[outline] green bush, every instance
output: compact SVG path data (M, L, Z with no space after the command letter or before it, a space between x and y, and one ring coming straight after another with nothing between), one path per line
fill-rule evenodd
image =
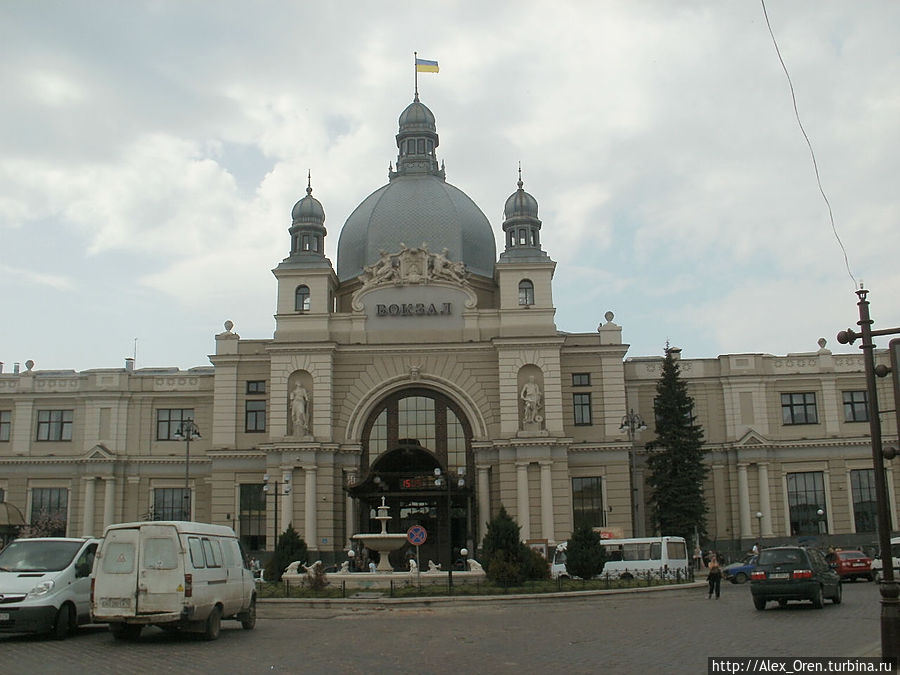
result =
M279 538L273 555L265 567L265 580L275 582L280 581L283 573L290 563L297 561L308 563L308 547L290 523L287 528Z
M588 524L580 524L575 529L567 544L566 559L566 570L571 577L578 577L582 579L590 579L600 574L605 564L606 554L601 542L601 537Z
M489 580L505 585L517 585L528 579L549 579L549 565L541 555L524 544L520 538L520 526L509 516L502 504L498 515L488 523L487 531L482 543L485 573Z

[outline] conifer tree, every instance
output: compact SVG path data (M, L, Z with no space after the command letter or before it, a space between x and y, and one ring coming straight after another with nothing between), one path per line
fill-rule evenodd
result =
M705 534L704 518L706 509L703 493L703 482L709 470L703 461L703 429L697 425L693 414L694 402L688 392L686 383L681 379L679 365L674 356L675 351L667 343L661 376L656 386L657 394L654 402L656 439L645 445L650 452L647 461L649 471L648 482L653 490L650 500L654 519L661 535L683 536L687 541L693 539L695 531L701 535Z
M566 571L570 576L585 579L589 579L600 574L605 564L606 553L601 541L601 536L587 523L578 524L567 544Z
M267 581L280 581L287 566L296 561L307 563L308 550L306 544L290 523L285 531L279 537L272 557L265 567L265 577Z

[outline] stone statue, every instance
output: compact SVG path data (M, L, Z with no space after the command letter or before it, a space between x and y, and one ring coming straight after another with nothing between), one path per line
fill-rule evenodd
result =
M299 574L299 568L303 563L300 561L295 561L290 563L286 569L285 568L284 574Z
M414 576L417 574L418 570L418 566L415 560L415 559L410 558L412 559L409 559L409 571L410 575Z
M291 414L293 422L293 431L295 435L305 435L309 429L309 417L308 413L309 399L308 393L304 387L298 382L290 395L291 407Z
M349 574L350 572L349 565L350 565L349 561L344 561L343 563L342 561L338 574Z
M542 404L541 397L542 397L540 388L535 382L534 376L530 376L528 382L522 387L520 398L524 402L523 409L523 421L526 423L534 423L539 421L537 418L538 411Z
M468 570L471 572L484 573L483 567L477 560L473 559L468 559Z
M428 568L427 573L436 573L441 571L441 565L434 563L431 559L428 562Z

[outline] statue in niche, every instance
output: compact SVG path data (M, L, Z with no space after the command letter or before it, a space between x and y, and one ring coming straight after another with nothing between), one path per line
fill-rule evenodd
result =
M298 382L290 395L291 409L291 413L293 424L293 431L295 435L304 435L308 433L309 429L309 395L305 388Z
M542 397L540 387L535 381L535 376L530 376L528 381L523 387L521 391L520 397L523 402L523 422L528 424L542 421L538 413L542 405Z

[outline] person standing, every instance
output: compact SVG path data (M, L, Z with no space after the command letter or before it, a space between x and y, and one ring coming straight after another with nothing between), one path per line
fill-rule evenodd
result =
M712 598L713 592L718 600L720 596L721 579L722 575L717 553L711 553L708 568L708 586L709 584L708 598Z

